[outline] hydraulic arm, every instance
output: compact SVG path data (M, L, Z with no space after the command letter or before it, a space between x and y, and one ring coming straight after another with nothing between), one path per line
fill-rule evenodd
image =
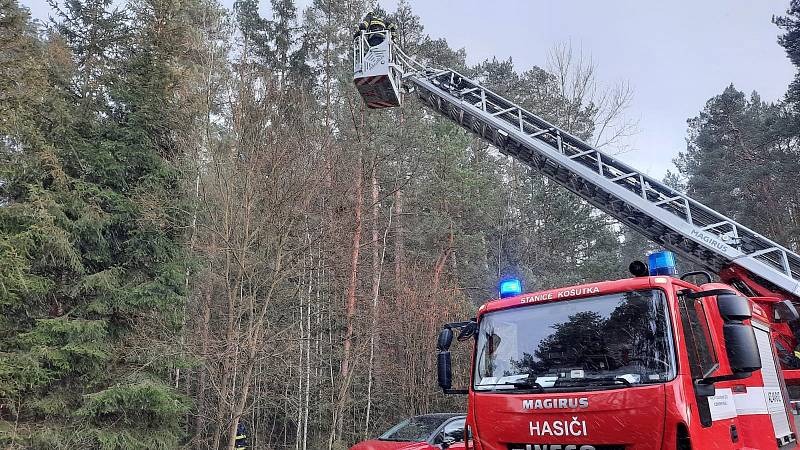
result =
M364 32L354 40L354 81L371 108L399 106L402 91L411 92L434 110L483 138L503 153L512 156L539 171L621 222L635 229L651 240L718 275L725 281L754 296L783 296L800 303L800 256L788 249L595 148L576 137L453 70L429 68L406 55L392 42L389 31L379 31L384 37L379 45L370 46L368 40L374 33ZM377 85L375 89L368 89L371 82Z

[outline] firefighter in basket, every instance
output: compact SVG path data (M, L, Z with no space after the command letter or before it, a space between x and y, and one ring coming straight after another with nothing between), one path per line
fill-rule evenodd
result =
M389 30L391 34L392 40L396 40L397 36L397 26L391 21L373 12L369 12L359 24L358 29L355 34L355 37L358 37L362 31L368 32L377 32ZM383 42L384 36L383 34L372 34L367 37L367 41L370 46L376 46Z

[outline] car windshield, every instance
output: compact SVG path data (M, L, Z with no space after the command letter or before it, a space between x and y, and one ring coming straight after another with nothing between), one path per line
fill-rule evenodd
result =
M665 382L675 377L675 361L664 293L659 290L642 290L587 298L538 304L488 313L481 318L478 338L473 389L478 390L577 390L622 388L640 384Z
M442 424L448 418L443 418L432 416L418 416L406 420L392 428L378 438L380 440L410 442L419 442L428 440L431 436Z

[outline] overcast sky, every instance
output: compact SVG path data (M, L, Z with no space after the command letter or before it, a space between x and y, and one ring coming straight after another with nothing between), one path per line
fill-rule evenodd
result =
M473 0L410 0L413 9L421 18L427 32L433 36L446 38L452 47L466 49L470 63L474 63L495 56L499 59L512 58L518 69L545 65L548 51L557 43L567 42L589 54L597 65L600 81L609 84L623 80L629 82L635 91L632 106L628 113L631 118L639 121L638 132L629 142L633 150L621 156L635 167L660 178L671 165L672 158L685 149L686 119L697 115L708 99L732 83L739 89L748 93L755 90L766 100L780 100L795 71L776 39L780 30L771 23L772 15L785 13L789 0L675 0L660 2L633 0L573 1ZM396 1L381 0L381 4L391 11Z
M706 101L732 83L740 90L747 92L758 91L764 100L775 101L782 97L795 71L776 41L779 31L771 22L772 15L785 13L789 0L672 0L666 3L636 0L566 0L556 1L496 0L409 0L413 10L420 16L427 33L437 38L445 38L453 48L466 48L470 64L489 58L513 59L518 70L546 65L547 53L555 44L567 42L592 58L598 67L599 81L607 85L626 80L634 89L633 103L628 112L629 118L638 121L638 132L628 143L632 150L622 156L633 166L659 178L671 167L671 159L685 148L686 119L697 115ZM37 18L46 18L49 11L45 0L21 0ZM394 10L397 0L378 0L386 10ZM301 7L310 1L304 0L296 3Z

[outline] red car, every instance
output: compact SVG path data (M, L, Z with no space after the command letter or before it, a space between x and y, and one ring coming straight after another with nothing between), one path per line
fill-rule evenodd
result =
M350 450L433 450L446 449L457 450L464 449L464 426L466 416L461 414L449 414L441 413L423 415L412 417L398 424L377 438L362 442L350 448Z

